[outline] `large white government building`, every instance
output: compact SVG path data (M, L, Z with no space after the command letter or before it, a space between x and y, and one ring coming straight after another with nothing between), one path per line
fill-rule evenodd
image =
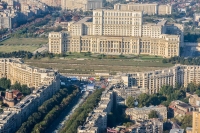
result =
M2 58L0 60L0 78L6 77L6 78L10 79L12 84L16 83L14 82L19 82L19 83L28 85L29 87L33 87L33 92L29 95L24 98L18 103L15 106L11 107L4 108L2 113L0 113L0 133L11 133L16 132L16 131L21 125L32 113L36 111L39 106L45 101L53 96L60 88L60 77L59 73L53 70L47 69L42 69L30 66L23 63L20 59Z
M57 54L68 52L88 52L106 54L133 54L137 55L142 54L155 55L159 56L168 57L179 56L179 50L181 43L181 35L174 35L166 34L166 20L161 21L156 24L143 23L143 13L140 11L133 11L111 10L98 9L93 11L93 18L86 17L77 22L71 23L68 28L68 32L53 32L49 34L49 52Z
M127 86L131 87L132 86L138 86L141 90L145 90L147 92L145 93L151 94L158 93L160 89L163 85L167 85L175 87L177 83L178 84L182 85L186 88L188 84L193 82L194 83L199 84L200 82L200 66L192 65L176 65L170 68L166 68L162 70L149 71L145 72L139 72L129 73L125 75L127 76L122 76L122 78L125 82Z

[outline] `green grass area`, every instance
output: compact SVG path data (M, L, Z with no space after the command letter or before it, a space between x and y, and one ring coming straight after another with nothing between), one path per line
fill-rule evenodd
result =
M0 48L0 52L5 53L9 53L10 52L22 50L27 51L33 52L34 51L41 46L39 45L33 45L35 46L29 45L8 45L10 46L6 45L1 45Z
M27 45L38 44L36 45L40 44L44 44L48 43L48 39L42 38L12 38L8 39L2 42L0 42L0 44L7 45L14 45L23 44Z
M86 74L92 74L101 72L105 73L105 72L109 73L124 72L124 73L129 72L137 72L155 70L173 66L171 63L162 64L162 58L158 57L151 57L147 58L146 56L142 56L137 59L106 59L88 58L84 58L80 59L76 58L57 58L51 59L45 58L38 60L30 59L32 60L25 60L26 63L35 66L43 68L51 68L59 70L59 72L63 73L67 73Z
M131 59L146 60L159 60L159 61L163 59L163 57L150 55L130 55L132 54L126 55L106 55L90 53L90 55L88 52L84 53L79 53L73 52L75 53L68 53L66 54L66 58L81 58L96 59Z

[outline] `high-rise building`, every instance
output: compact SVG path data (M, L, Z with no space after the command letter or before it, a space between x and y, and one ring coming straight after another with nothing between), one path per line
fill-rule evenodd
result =
M193 120L192 123L193 121L192 126L192 133L200 133L200 110L198 111L194 111L193 114Z

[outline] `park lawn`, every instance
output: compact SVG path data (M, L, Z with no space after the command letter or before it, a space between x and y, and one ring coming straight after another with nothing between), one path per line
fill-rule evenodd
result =
M160 56L144 55L141 55L140 54L139 59L144 60L155 60L153 61L158 60L160 61L164 58Z
M101 56L101 54L95 53L96 54L92 53L90 57L87 53L87 52L78 53L74 52L75 53L67 53L67 58L85 58L92 59L96 59L100 57L102 57L104 59L118 59L127 60L132 59L145 60L152 61L150 60L155 61L160 61L164 58L160 56L146 55L130 55L132 54L128 55L123 55L123 57L121 57L118 55L107 55Z
M40 47L39 45L33 45L35 46L29 45L9 45L11 46L5 45L1 45L0 48L0 52L5 53L9 53L10 52L22 50L27 51L33 52L34 51Z
M8 39L2 42L0 42L0 44L7 45L14 45L21 44L30 45L35 44L39 45L40 44L44 44L48 43L48 39L46 38L12 38Z
M82 60L69 58L56 58L52 59L44 58L42 59L37 59L25 60L26 63L33 66L44 68L50 68L57 69L59 72L64 73L68 73L87 74L93 74L97 72L109 72L107 73L116 72L122 72L126 73L131 72L135 72L148 71L157 70L170 67L174 65L170 63L163 64L162 61L154 60L145 60L125 59L92 59L86 58Z

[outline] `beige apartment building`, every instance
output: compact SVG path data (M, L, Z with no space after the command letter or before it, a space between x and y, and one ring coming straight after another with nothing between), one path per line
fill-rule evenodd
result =
M193 114L193 118L192 122L193 120L192 125L192 133L199 133L200 131L200 111L194 111Z
M97 107L93 109L93 111L87 115L89 116L87 117L85 122L84 122L83 126L79 126L77 130L77 133L100 133L105 132L105 131L107 127L107 114L111 112L112 107L113 103L113 91L111 90L107 90L111 87L107 87L107 89L104 89L106 90L102 92L101 99L99 102Z
M137 86L140 88L145 90L147 92L145 93L151 94L158 93L160 89L163 85L166 85L175 86L177 83L182 85L185 87L190 83L195 82L193 83L199 84L200 82L200 66L190 65L191 66L183 65L176 65L172 67L160 70L151 71L145 72L139 72L131 73L127 74L127 77L123 76L123 80L127 81L128 79L128 86Z
M103 0L61 0L61 4L62 10L74 10L74 9L86 11L96 9L102 8L103 6Z
M161 105L157 106L153 106L138 108L127 108L125 111L126 115L130 116L131 120L136 120L143 119L145 120L150 118L148 116L149 114L152 110L157 111L157 113L160 119L165 120L163 119L167 119L167 108L165 106Z
M115 10L132 11L141 11L145 14L152 15L167 15L172 14L172 6L168 4L164 5L162 5L155 3L133 3L123 4L117 3L119 4L115 4L114 7Z
M188 98L189 96L189 104L193 106L198 108L200 105L200 97L196 94L193 95L189 94Z
M55 73L53 70L43 69L32 67L28 65L24 64L18 59L6 59L2 58L4 59L0 59L0 78L5 77L6 77L11 80L12 85L13 84L16 82L18 82L22 84L26 84L29 87L37 87L42 83L44 82L46 78L51 77L53 77Z
M180 35L174 35L164 34L166 29L165 26L166 21L164 20L156 24L143 24L141 11L128 11L106 10L99 9L93 11L93 18L86 17L77 22L70 24L69 33L60 32L60 33L53 32L49 34L49 52L57 54L67 52L87 52L107 54L133 54L137 55L141 54L156 55L166 57L180 56L179 55L180 39Z

